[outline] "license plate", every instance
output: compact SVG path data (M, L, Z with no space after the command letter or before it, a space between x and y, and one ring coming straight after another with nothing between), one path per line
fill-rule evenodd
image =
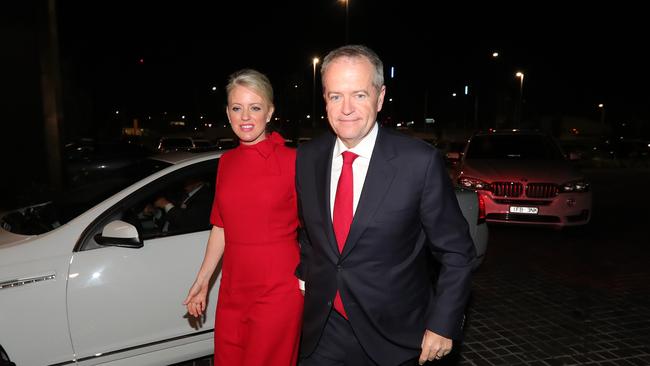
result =
M514 206L510 206L509 208L509 212L511 213L530 214L538 214L538 208L536 207L530 207Z

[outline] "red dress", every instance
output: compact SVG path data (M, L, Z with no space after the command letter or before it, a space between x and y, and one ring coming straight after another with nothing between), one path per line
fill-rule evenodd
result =
M299 289L298 280L294 274L299 261L297 201L295 189L295 150L284 146L284 139L274 132L264 140L254 145L242 145L224 154L220 159L217 176L215 197L211 217L212 224L224 228L225 246L215 324L215 366L296 366L303 307L303 296Z

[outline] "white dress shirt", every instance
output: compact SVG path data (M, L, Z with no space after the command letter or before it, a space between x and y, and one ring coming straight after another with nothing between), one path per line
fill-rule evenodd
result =
M341 173L343 162L342 152L349 151L359 156L354 161L352 166L353 172L353 214L355 213L363 187L367 173L370 161L377 137L378 133L378 126L376 122L371 130L355 147L348 149L340 138L337 138L333 151L333 155L331 172L330 193L330 212L332 220L333 218L333 212L338 182Z
M200 184L195 188L187 194L181 203L181 208L185 209L185 205L188 200L197 192L202 188L204 184ZM172 203L167 203L164 208L165 212L169 212L169 211L176 206Z
M330 213L332 221L333 219L333 212L338 182L341 173L343 162L342 153L348 150L358 155L354 161L352 166L353 172L353 214L355 213L364 184L372 154L376 141L378 133L378 125L376 122L371 130L354 148L348 149L338 136L334 146L331 172L330 191ZM305 289L305 282L299 279L299 287L303 292Z

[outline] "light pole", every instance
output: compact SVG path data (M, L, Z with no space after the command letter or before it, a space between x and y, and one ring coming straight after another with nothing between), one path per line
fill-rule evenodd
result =
M319 62L319 58L315 57L312 59L313 71L312 92L312 113L311 117L312 121L312 127L316 128L316 109L315 104L316 98L316 67Z
M601 126L603 126L604 128L605 122L605 107L603 103L599 103L601 104L598 104L598 108L600 109L601 113L600 118Z
M345 43L348 44L349 42L349 1L351 0L340 0L345 3Z
M523 116L523 93L524 73L520 71L515 74L516 78L517 76L520 80L519 97L517 122L518 126L516 127L521 127L521 124Z

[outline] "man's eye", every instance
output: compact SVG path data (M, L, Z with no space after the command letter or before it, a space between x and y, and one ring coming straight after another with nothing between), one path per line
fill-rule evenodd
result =
M333 101L338 101L340 98L340 96L336 95L332 95L331 97L330 95L330 100Z
M368 96L365 94L357 94L356 97L356 99L358 99L362 100L366 98Z

